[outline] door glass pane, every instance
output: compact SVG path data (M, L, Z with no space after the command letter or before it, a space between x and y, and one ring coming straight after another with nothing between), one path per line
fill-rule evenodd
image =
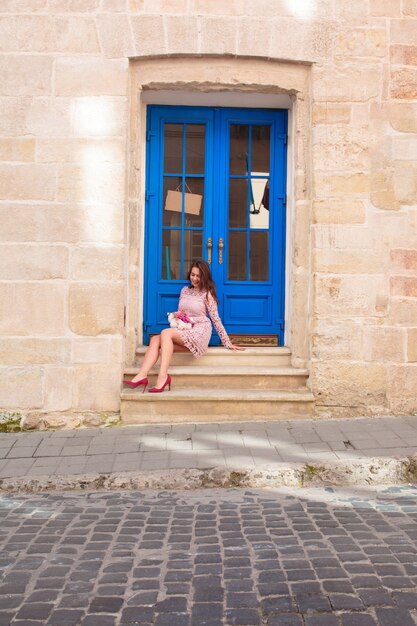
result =
M229 231L228 252L228 280L246 280L247 272L246 268L247 260L247 231Z
M250 281L267 281L269 277L269 250L268 246L269 242L269 233L266 231L252 231L250 234Z
M265 178L252 178L250 182L251 186L250 226L251 229L269 229L269 181Z
M261 174L261 173L269 175L270 167L270 125L252 125L252 143L251 166L252 174L257 173Z
M189 230L184 232L184 259L183 278L186 279L187 277L191 262L197 259L202 259L203 255L202 242L203 244L203 235L202 231L191 231Z
M246 228L248 221L248 181L244 179L229 179L229 228Z
M182 197L181 184L182 179L179 177L164 177L163 201L163 226L181 226Z
M186 174L204 174L205 154L205 125L191 124L187 124L186 129Z
M247 161L248 163L249 126L246 124L230 124L230 175L246 175L248 168Z
M184 124L166 123L164 126L164 172L169 173L181 173L183 168L182 165L183 141L183 134Z
M181 260L181 231L164 230L162 240L162 280L177 280L181 278L180 272Z
M198 227L203 226L204 214L204 178L186 178L186 190L184 202L185 210L185 225L187 226Z

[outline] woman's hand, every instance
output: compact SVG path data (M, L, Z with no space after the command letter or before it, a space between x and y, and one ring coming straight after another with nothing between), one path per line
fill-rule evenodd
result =
M233 344L232 343L229 349L235 351L243 351L247 348L240 346Z

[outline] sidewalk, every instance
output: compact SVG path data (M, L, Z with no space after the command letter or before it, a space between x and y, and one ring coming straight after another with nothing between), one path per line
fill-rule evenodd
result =
M311 419L286 421L179 424L171 425L119 426L105 428L0 434L0 490L4 491L90 488L184 488L224 486L273 487L279 486L380 484L417 482L417 416L320 420Z

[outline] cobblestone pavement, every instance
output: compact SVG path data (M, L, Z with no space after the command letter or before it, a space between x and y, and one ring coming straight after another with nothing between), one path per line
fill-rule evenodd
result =
M374 489L314 489L165 491L75 492L1 496L0 501L0 626L126 626L130 625L157 626L416 626L417 620L417 487L405 486Z

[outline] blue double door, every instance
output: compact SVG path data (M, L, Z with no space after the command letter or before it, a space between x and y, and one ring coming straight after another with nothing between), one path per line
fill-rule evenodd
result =
M219 300L219 311L229 335L248 336L279 345L283 345L284 319L286 193L287 110L160 106L149 106L147 117L147 174L146 178L144 342L167 326L167 312L177 310L179 292L187 282L188 271L193 259L205 259L210 265ZM217 334L213 332L212 345L220 343Z

